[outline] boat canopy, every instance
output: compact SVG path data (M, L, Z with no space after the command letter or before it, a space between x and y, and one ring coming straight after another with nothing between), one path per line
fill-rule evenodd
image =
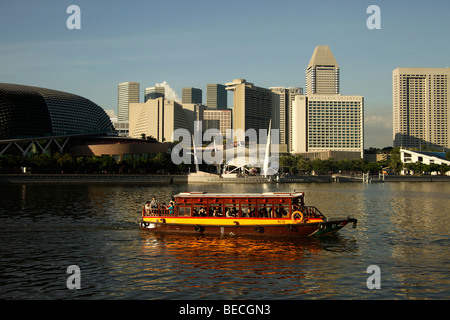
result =
M174 194L174 198L293 198L304 197L304 192L278 192L256 193L218 193L196 192L183 192L175 195Z

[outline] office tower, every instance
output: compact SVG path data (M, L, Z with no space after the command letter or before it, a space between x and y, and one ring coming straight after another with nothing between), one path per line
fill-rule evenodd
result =
M203 111L203 130L206 131L207 129L214 128L220 130L221 134L225 139L227 130L232 129L232 109L209 109Z
M145 103L130 103L129 122L129 136L135 138L141 138L143 133L147 137L151 136L160 142L171 142L174 130L181 128L189 130L188 124L186 123L184 111L182 105L174 100L169 100L162 98L148 99Z
M219 84L207 84L207 104L206 104L209 109L226 109L227 107L227 92L225 88L225 85Z
M129 103L139 103L139 96L140 86L138 82L126 82L118 84L118 121L129 121Z
M317 94L339 94L339 67L329 47L325 45L320 45L315 48L312 56L306 71L306 95Z
M292 116L292 103L294 100L296 95L300 95L304 93L302 88L294 87L284 88L286 87L271 87L270 90L275 94L275 98L272 105L273 110L272 113L272 121L276 121L277 123L273 128L279 128L280 146L280 151L286 151L290 150L290 146L292 143L292 128L290 124L290 120Z
M233 91L233 130L237 130L242 129L244 132L249 129L254 129L259 137L259 130L262 129L268 130L269 125L272 115L272 108L273 92L269 89L255 86L244 79L236 79L232 81L234 82L226 83L226 90Z
M161 98L159 97L165 98L165 87L160 87L156 86L154 87L149 87L145 89L144 96L144 101L145 103L148 99L152 99Z
M201 131L200 131L200 127L199 122L203 122L203 113L207 108L206 106L199 104L182 104L182 105L184 112L186 122L189 128L188 129L191 134L195 134L196 131L201 133L201 132L205 130L203 126Z
M197 88L189 87L183 87L182 90L182 103L185 104L202 104L202 90Z
M344 158L354 158L363 157L364 145L364 123L363 119L364 111L364 98L360 96L326 95L296 95L293 105L293 139L291 151L295 153L308 153L334 151L345 152Z
M449 77L450 79L450 67L445 68L398 68L393 71L393 133L394 147L401 147L420 148L423 146L435 148L450 148L449 126L450 122L449 98L450 88Z

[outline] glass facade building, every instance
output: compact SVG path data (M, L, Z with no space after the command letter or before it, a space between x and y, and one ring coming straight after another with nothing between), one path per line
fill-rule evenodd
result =
M113 132L114 128L109 117L101 107L89 100L80 96L60 91L36 87L14 84L0 83L0 140L13 139L24 139L28 138L101 133Z

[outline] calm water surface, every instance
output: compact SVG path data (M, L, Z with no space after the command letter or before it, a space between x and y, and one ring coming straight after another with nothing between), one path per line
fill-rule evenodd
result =
M163 186L39 185L0 185L0 299L291 299L450 299L449 245L450 183L396 183L374 184L344 183L326 184L242 185L167 185ZM154 234L140 231L137 224L143 202L155 195L162 201L181 191L206 191L213 192L237 192L306 191L306 205L315 205L327 216L351 216L358 219L357 229L347 226L334 236L321 238L291 239L248 237ZM69 290L65 284L69 276L66 272L69 265L78 265L81 271L81 290ZM367 267L375 264L381 269L381 290L368 290L366 283L368 276Z

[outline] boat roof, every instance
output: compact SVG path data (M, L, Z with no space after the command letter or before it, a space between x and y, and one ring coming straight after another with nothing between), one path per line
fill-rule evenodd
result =
M181 197L188 198L192 197L199 198L228 198L232 197L247 198L275 198L286 197L293 198L297 197L304 196L304 192L278 192L256 193L218 193L196 192L181 192L173 196L176 197Z

